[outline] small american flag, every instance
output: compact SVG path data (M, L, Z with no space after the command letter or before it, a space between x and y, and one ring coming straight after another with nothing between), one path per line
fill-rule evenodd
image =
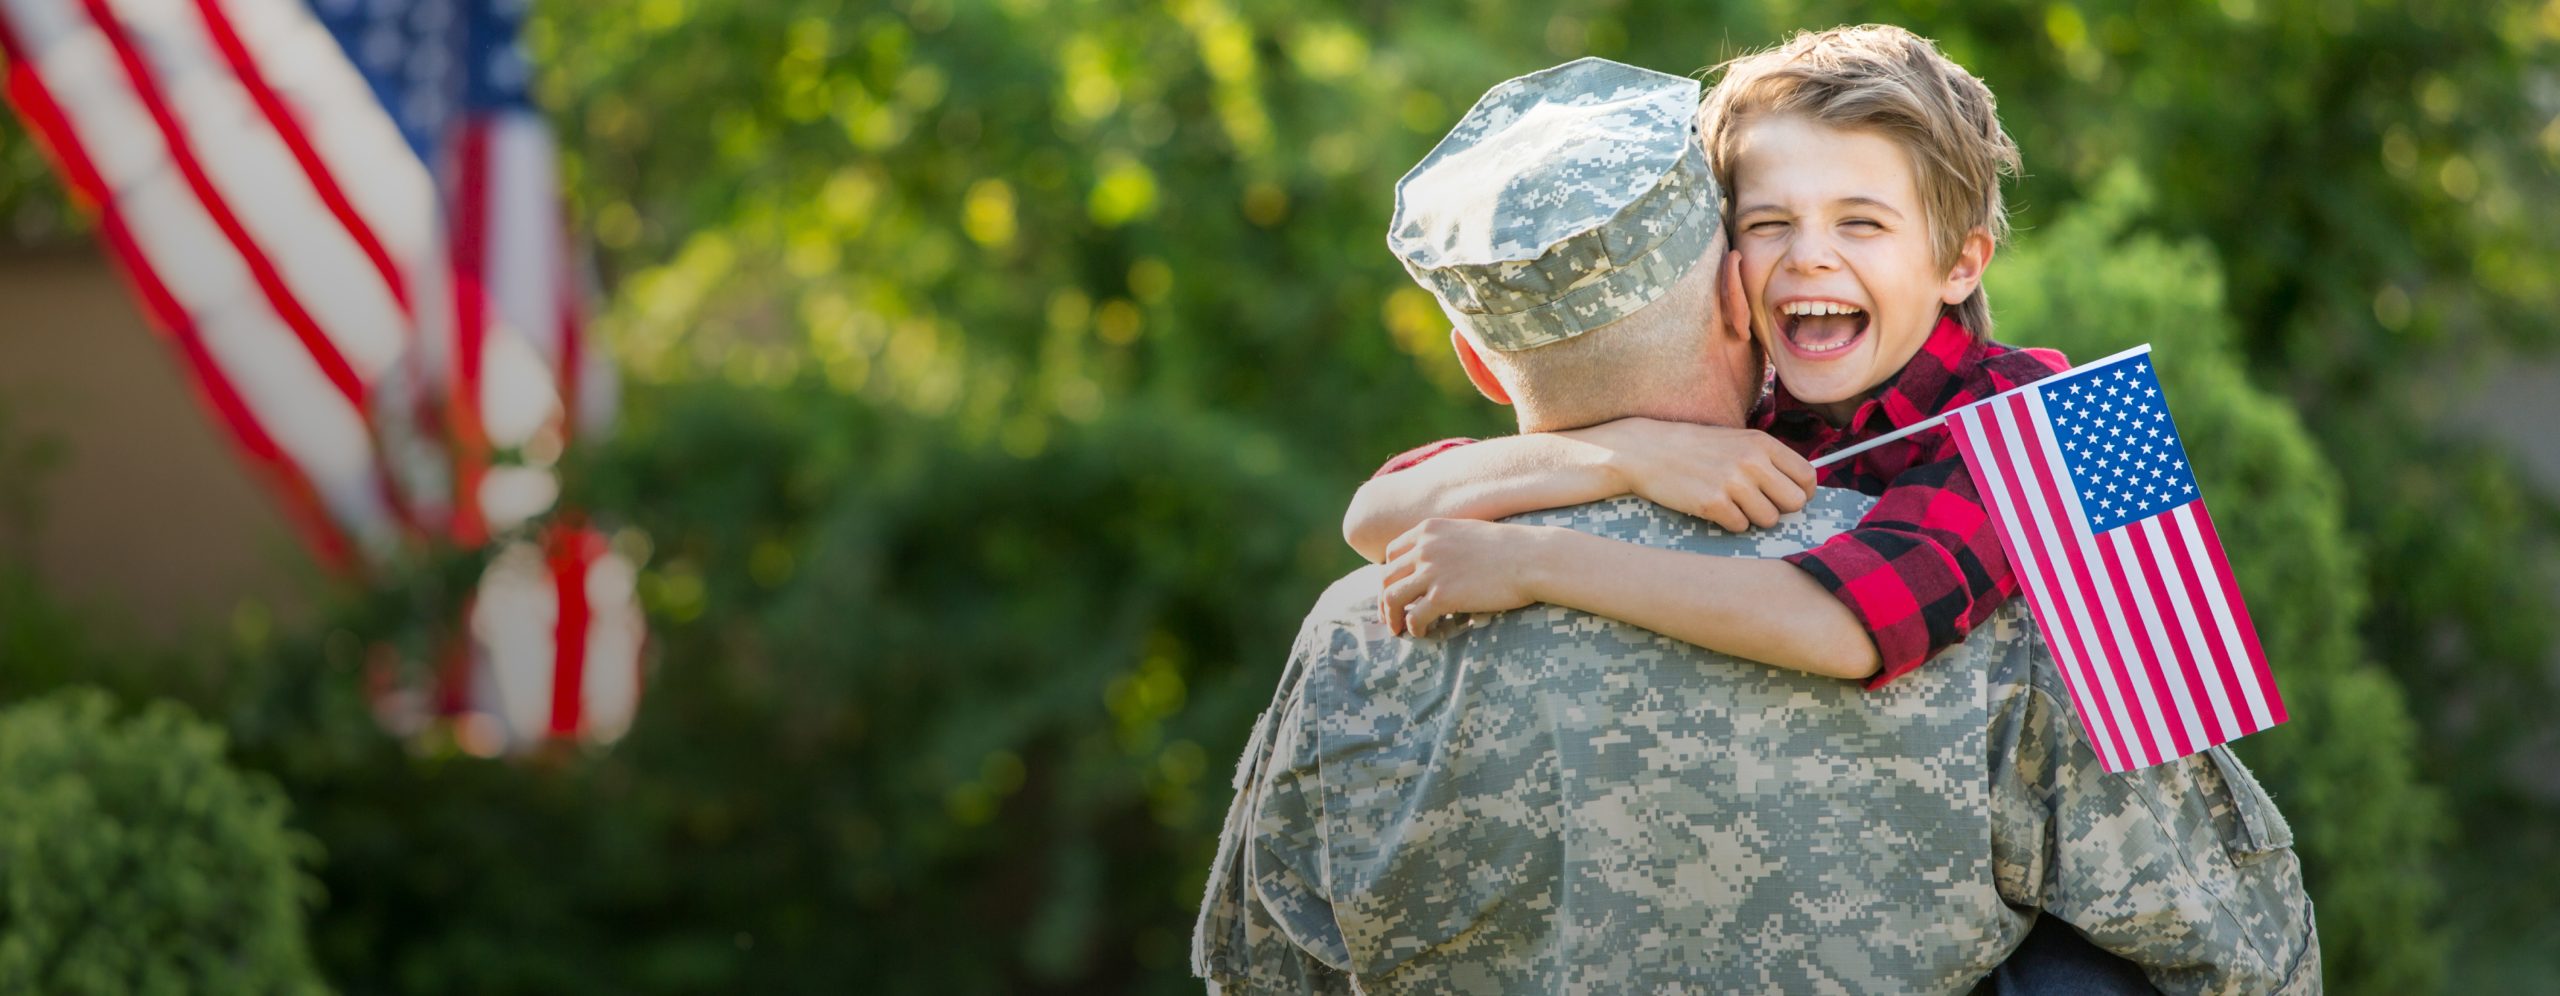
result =
M2106 770L2120 772L2170 761L2285 721L2286 715L2249 615L2204 505L2145 345L1952 412L1949 423L2075 702L2085 729Z

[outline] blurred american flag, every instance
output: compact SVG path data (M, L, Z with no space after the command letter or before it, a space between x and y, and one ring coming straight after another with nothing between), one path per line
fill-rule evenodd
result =
M153 323L170 338L207 407L276 491L318 557L356 577L427 539L480 547L550 513L560 490L553 467L575 428L592 432L610 420L614 391L608 364L584 343L586 272L565 224L553 138L528 95L530 68L519 43L521 0L72 0L0 0L0 54L6 54L8 96L77 196L96 212L101 236ZM568 734L589 724L578 698L601 645L615 666L636 665L638 615L587 598L628 599L628 578L586 575L611 561L585 526L561 525L538 540L546 549L586 551L547 559L557 577L541 613L551 645L539 655L474 646L480 659L541 660L540 734Z
M172 337L212 410L281 493L323 559L340 566L390 555L405 536L434 535L471 545L547 511L558 489L549 469L572 425L599 426L610 417L610 370L583 342L584 272L563 223L553 140L527 95L528 66L516 41L522 4L498 0L234 0L0 0L0 39L9 61L9 95L78 194L98 211L103 235L156 324Z

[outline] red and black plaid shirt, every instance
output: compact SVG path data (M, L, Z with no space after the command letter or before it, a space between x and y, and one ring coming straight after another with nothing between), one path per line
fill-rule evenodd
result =
M1949 433L1930 431L1877 448L1820 471L1819 483L1880 496L1858 527L1786 559L1807 571L1850 608L1873 637L1881 666L1867 687L1878 687L1960 641L2017 592L2017 583L1974 484ZM1976 338L1953 319L1942 319L1910 362L1860 403L1845 426L1834 427L1778 385L1751 415L1750 426L1769 432L1808 460L1842 450L1963 405L2067 369L2063 355L2050 349L2023 349ZM1435 442L1392 458L1378 474L1397 472L1472 439Z
M1928 430L1821 469L1819 483L1880 496L1856 528L1786 559L1809 572L1855 613L1880 651L1880 670L1867 684L1874 688L1911 670L1966 636L2018 592L2018 584L1951 433ZM2061 353L2047 349L2023 349L1977 338L1952 319L1942 319L1914 357L1856 408L1845 426L1834 427L1777 384L1749 421L1812 460L2069 368Z

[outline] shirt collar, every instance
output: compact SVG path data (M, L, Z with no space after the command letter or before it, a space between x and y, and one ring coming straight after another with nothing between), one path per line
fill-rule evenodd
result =
M1861 437L1895 431L1936 415L1952 388L1969 379L1978 360L1975 337L1952 317L1942 316L1923 344L1906 365L1869 392L1840 431L1850 436ZM1781 381L1772 380L1761 426L1765 428L1791 421L1811 420L1822 424L1820 413L1793 397Z

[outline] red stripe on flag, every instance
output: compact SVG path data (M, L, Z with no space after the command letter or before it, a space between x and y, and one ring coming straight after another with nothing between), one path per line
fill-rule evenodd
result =
M2124 628L2133 645L2135 665L2152 693L2151 713L2162 722L2175 749L2175 756L2183 756L2201 748L2190 736L2185 723L2180 721L2183 711L2175 687L2164 672L2158 650L2150 639L2151 621L2140 613L2138 582L2126 568L2111 537L2093 535L2092 540L2105 566L2105 583L2109 585L2126 622Z
M2071 537L2068 511L2025 494L2026 452L2043 456L2049 447L2037 422L2031 416L2031 402L2022 395L2008 409L2016 428L2003 428L2013 453L2004 453L2004 467L2014 483L2007 493L2021 509L2054 582L2047 594L2060 600L2059 609L2070 628L2080 655L2069 681L2088 693L2094 719L2108 732L2117 754L2109 770L2126 770L2135 763L2143 746L2140 734L2123 705L2123 694L2108 667L2112 652L2100 638L2104 630L2075 577L2063 568L2062 560L2076 560L2077 544Z
M2245 644L2258 686L2263 689L2270 714L2270 725L2285 722L2288 717L2257 636L2252 619L2246 608L2205 504L2200 499L2193 504L2194 516L2205 549L2213 564L2213 574L2232 613L2233 621Z
M1996 422L1986 420L1984 409L1973 409L1958 416L1960 430L1953 435L1978 479L1988 479L2006 501L1993 501L1994 511L2014 526L1995 530L2015 567L2023 568L2026 580L2047 597L2026 599L2058 662L2082 677L2069 683L2085 733L2113 767L2121 767L2127 750L2121 737L2094 703L2095 691L2088 682L2089 659L2076 625L2055 618L2068 610L2058 600L2060 583L2050 556L2025 504L2027 500L2006 452L2006 437ZM1984 437L1997 445L1983 447Z
M2182 516L2173 513L2163 518L2165 543L2180 575L2186 596L2198 619L2198 628L2209 637L2201 641L2209 653L2216 679L2236 713L2238 733L2252 732L2257 727L2257 717L2249 707L2241 684L2248 680L2246 662L2237 658L2246 652L2244 648L2229 646L2220 636L2202 579L2210 566L2194 562Z
M302 169L316 194L371 262L403 314L414 314L404 278L374 231L348 199L333 173L325 165L292 111L273 90L233 27L219 0L196 0L196 6L214 43L249 96Z
M587 597L587 578L595 557L589 534L571 515L552 525L547 562L554 582L557 608L553 638L553 674L549 732L557 738L576 735L583 719L583 684L592 615Z
M48 151L74 190L87 199L97 212L104 241L156 327L175 343L191 372L195 395L229 431L234 442L282 497L288 517L327 569L346 575L357 569L351 542L332 519L308 478L265 429L203 343L191 316L170 293L127 225L109 187L37 71L6 12L0 10L0 49L10 60L7 85L10 100Z
M560 338L556 376L561 404L562 435L565 440L576 440L583 373L582 320L577 295L578 288L569 261L566 220L561 225L560 253L555 267Z
M415 318L404 277L375 232L349 200L333 172L325 165L298 118L270 85L218 0L196 0L195 6L207 34L248 97L269 124L272 132L300 167L314 194L372 265L401 314ZM416 532L422 527L417 513L392 477L388 464L377 461L373 474L375 490L404 530ZM371 437L382 438L373 428L374 414L370 409L359 409Z
M2195 630L2184 623L2177 611L2186 595L2169 580L2176 566L2159 564L2152 549L2153 532L2169 527L2170 516L2164 513L2126 528L2136 539L2132 544L2141 573L2164 624L2173 634ZM2221 710L2214 707L2221 686L2218 675L2209 675L2206 667L2200 667L2189 640L2172 638L2168 641L2191 693L2190 707L2200 718L2208 743L2225 742L2242 731L2225 726Z
M490 448L482 418L482 376L490 305L484 282L488 201L488 136L486 123L474 119L463 124L455 146L456 197L451 209L449 248L454 298L454 372L449 415L455 427L452 456L456 475L454 530L458 542L475 547L487 540L487 525L478 503L480 486L488 468Z
M158 88L151 68L105 0L81 0L92 21L116 53L136 95L157 126L172 161L207 214L230 243L281 320L303 344L323 374L360 413L367 410L365 386L340 351L292 293L272 261L256 243L204 169L189 140Z
M2057 489L2061 477L2047 462L2044 435L2028 408L2024 393L2010 397L2011 413L2021 426L2033 428L2034 445L2025 446L2032 468L2027 476L2037 485L2036 497L2056 516L2056 544L2062 548L2071 567L2066 576L2084 602L2100 606L2092 612L2091 630L2104 664L2113 674L2116 687L2123 690L2123 700L2109 704L2135 733L2142 749L2132 758L2144 766L2166 757L2149 723L2141 722L2141 708L2117 630L2097 600L2102 595L2089 580L2093 576L2078 539L2079 525L2070 519L2070 506Z
M461 716L472 710L474 659L471 621L477 616L478 594L476 587L463 600L438 650L435 710L437 715L447 717Z

